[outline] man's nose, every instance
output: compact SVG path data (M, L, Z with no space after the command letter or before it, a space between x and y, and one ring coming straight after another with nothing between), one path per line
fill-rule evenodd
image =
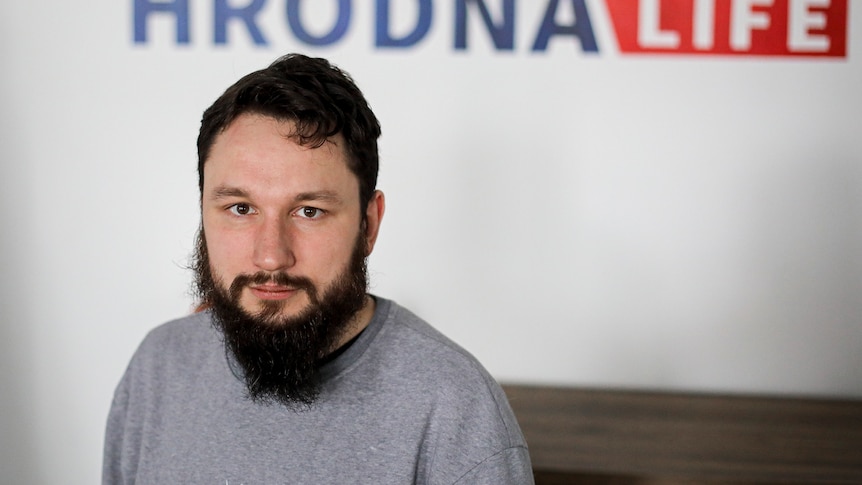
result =
M275 271L284 269L293 265L295 261L291 245L288 223L279 217L272 217L263 219L258 227L254 243L253 264L264 271Z

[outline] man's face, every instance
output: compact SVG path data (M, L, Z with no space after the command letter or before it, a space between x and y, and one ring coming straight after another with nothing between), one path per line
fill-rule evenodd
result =
M298 145L290 136L294 125L261 115L246 114L240 116L216 138L204 167L204 183L202 195L202 218L210 267L216 282L227 287L236 281L238 276L248 283L234 288L240 307L249 314L265 316L275 321L299 315L312 304L312 290L321 295L337 280L349 265L358 238L366 238L366 250L370 252L374 237L363 232L362 213L374 212L360 206L358 180L348 167L342 139L339 135L316 149ZM286 274L290 279L270 279L263 276Z
M202 206L203 229L199 237L194 269L198 294L212 308L213 320L242 370L249 397L256 401L283 403L287 406L312 404L320 391L319 370L323 358L357 334L370 319L374 306L367 303L365 258L373 248L384 207L383 193L375 192L365 208L360 208L358 181L347 166L341 137L334 137L317 149L299 146L289 137L293 124L258 115L242 115L216 138L204 167Z

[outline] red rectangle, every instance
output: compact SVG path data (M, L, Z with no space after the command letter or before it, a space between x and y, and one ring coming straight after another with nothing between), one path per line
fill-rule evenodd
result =
M621 52L627 54L674 54L697 55L846 57L848 16L848 0L605 0Z

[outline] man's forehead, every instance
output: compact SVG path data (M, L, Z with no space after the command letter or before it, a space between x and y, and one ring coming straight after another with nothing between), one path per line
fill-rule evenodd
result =
M296 131L295 123L257 114L244 114L233 121L215 141L204 166L204 186L210 198L224 198L228 196L248 196L265 192L273 194L280 193L282 197L312 199L300 194L315 194L317 200L326 199L325 194L338 194L342 192L358 190L358 179L349 166L343 148L343 138L339 135L324 139L322 145L314 146L310 143L302 144L301 134Z
M327 146L344 150L346 146L343 135L339 132L333 135L326 135L318 123L303 123L294 118L275 116L254 111L250 111L238 115L220 131L214 140L214 144L222 138L230 138L230 134L251 126L264 126L271 127L282 137L302 147L310 149L320 148Z
M205 163L226 154L235 156L237 151L253 152L255 148L281 150L287 153L294 152L305 153L313 157L338 158L345 162L347 161L346 142L340 133L327 137L312 136L300 128L294 120L284 120L269 116L255 113L245 113L235 119L216 136Z

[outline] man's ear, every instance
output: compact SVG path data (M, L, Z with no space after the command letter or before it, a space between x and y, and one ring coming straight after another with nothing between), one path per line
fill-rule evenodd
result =
M375 190L371 197L366 208L364 229L365 233L364 235L366 242L366 256L370 255L373 250L379 231L380 226L385 210L385 198L383 193L379 190Z

